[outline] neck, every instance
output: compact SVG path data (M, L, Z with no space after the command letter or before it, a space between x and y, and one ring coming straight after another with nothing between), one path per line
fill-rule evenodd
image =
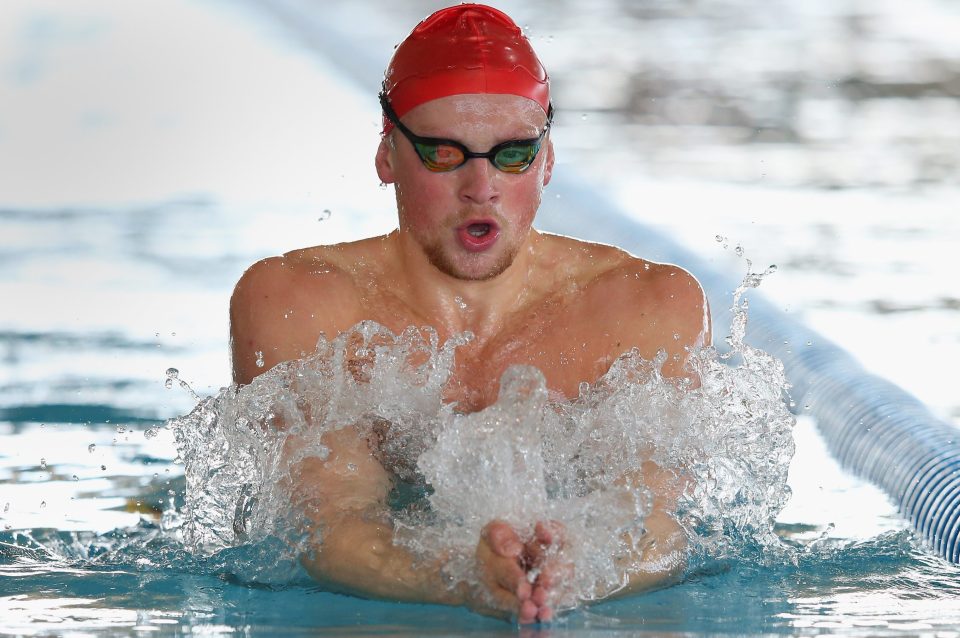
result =
M536 282L535 271L541 235L531 229L511 265L497 276L484 280L470 280L460 279L440 271L428 259L419 245L401 231L395 231L388 236L394 247L398 262L396 270L396 293L429 324L446 336L468 330L473 333L478 343L482 343L501 330L508 317L527 304Z

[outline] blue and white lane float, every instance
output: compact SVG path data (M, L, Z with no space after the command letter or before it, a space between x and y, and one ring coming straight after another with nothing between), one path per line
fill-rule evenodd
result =
M960 429L935 417L920 401L896 385L868 372L845 350L781 312L755 291L751 296L745 343L771 353L783 362L796 409L814 417L830 451L845 468L881 487L898 505L901 512L935 552L953 563L960 563ZM616 205L557 165L549 189L558 196L546 199L538 217L538 226L544 230L615 245L647 258L679 265L694 273L704 286L714 312L714 335L726 335L730 325L730 301L738 280L721 273L665 235L626 216ZM316 4L306 0L250 0L259 10L276 18L309 47L323 54L376 103L379 81L394 43L361 41L365 34L340 32Z

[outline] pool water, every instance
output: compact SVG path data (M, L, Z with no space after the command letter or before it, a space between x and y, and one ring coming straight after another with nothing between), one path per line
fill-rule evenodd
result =
M165 388L166 370L174 366L200 395L210 395L229 382L226 307L232 285L250 262L308 242L334 242L391 229L392 193L377 187L371 159L377 140L377 104L361 95L336 68L286 37L289 32L258 6L181 1L143 8L104 0L68 10L53 2L9 2L0 11L0 264L0 633L16 635L138 635L145 632L262 635L396 635L517 634L510 626L458 609L374 602L325 593L306 583L273 587L244 583L230 568L238 560L257 566L258 555L201 560L187 556L163 532L157 513L183 472L169 431L147 439L146 428L191 409L195 401L181 387ZM583 104L557 117L558 170L583 172L643 221L665 228L715 264L739 275L738 243L756 263L778 263L778 274L764 282L763 292L858 356L867 366L914 392L945 419L960 423L960 407L949 374L960 352L956 285L950 276L960 229L955 217L956 183L948 177L916 189L888 168L889 184L866 184L847 169L825 181L840 191L796 177L803 146L735 148L718 163L740 168L734 176L682 171L697 148L670 155L666 175L652 175L645 156L603 158L582 140L616 130L607 117ZM789 475L794 497L778 519L777 532L798 551L796 563L762 566L748 557L668 589L580 610L538 633L581 636L650 633L897 634L960 635L960 571L919 547L884 495L835 466L809 418L801 416L796 427L797 452ZM547 46L562 78L564 30L559 28ZM748 180L753 155L768 157L764 180ZM181 33L176 48L164 37L174 29ZM339 161L331 172L328 153L335 146ZM853 151L839 143L831 157ZM336 17L351 10L333 2Z
M0 626L3 632L19 635L129 635L147 631L217 635L516 635L516 630L505 623L475 615L463 609L369 601L324 592L306 582L274 586L246 582L237 574L243 564L268 573L268 548L247 546L204 559L186 555L179 543L163 534L158 516L134 511L167 500L168 478L178 467L164 450L170 444L144 438L142 426L135 426L130 437L119 437L109 424L29 424L7 429L0 438L4 449L36 455L60 448L68 458L42 466L6 455L1 468L4 499L10 499L28 525L0 532ZM790 476L795 500L782 514L776 531L796 550L794 562L764 566L747 557L712 572L691 574L682 584L660 591L578 610L538 633L581 636L649 633L714 634L718 633L808 635L837 632L849 635L960 634L960 570L920 548L880 492L848 476L829 460L811 421L802 418L797 427L798 448ZM85 460L87 442L99 442L94 453L109 470L101 471Z

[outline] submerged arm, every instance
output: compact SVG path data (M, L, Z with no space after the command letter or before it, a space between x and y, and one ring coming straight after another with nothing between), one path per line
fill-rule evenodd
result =
M627 546L632 548L627 555L621 557L618 562L627 577L626 586L612 595L620 596L667 586L678 581L686 567L687 551L687 538L685 532L673 515L683 478L677 478L672 472L661 469L651 461L643 464L642 476L625 476L619 482L639 489L642 484L654 494L651 511L644 520L645 533L638 539L628 534L624 537Z
M386 512L386 499L391 486L387 472L371 454L366 440L353 426L323 434L321 441L329 450L328 458L308 457L301 461L292 473L292 496L321 537L301 560L311 577L335 590L361 596L405 601L457 604L464 602L443 583L439 564L429 565L419 564L413 554L393 543L393 529Z
M535 618L523 604L531 594L516 547L494 530L485 529L476 549L477 571L475 584L451 583L443 573L444 557L423 562L406 549L395 544L386 501L391 485L390 476L370 451L368 441L354 428L348 427L324 434L320 441L330 450L326 460L311 456L300 462L293 473L293 498L321 537L300 560L312 578L335 590L354 595L398 601L470 606L475 611L501 617L516 617L524 623Z

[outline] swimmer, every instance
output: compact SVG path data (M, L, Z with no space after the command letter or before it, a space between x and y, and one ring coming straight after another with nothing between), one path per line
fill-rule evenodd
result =
M390 233L353 242L299 249L256 263L243 274L232 296L230 314L234 382L242 385L277 364L312 354L321 334L331 339L364 320L373 320L398 333L408 326L432 326L443 340L468 330L476 337L456 352L448 399L462 412L480 410L496 401L500 377L511 364L533 365L543 371L549 391L574 399L582 382L595 383L621 354L635 347L648 360L665 350L664 377L684 378L689 348L710 343L710 313L700 284L682 268L639 259L617 248L539 232L532 225L556 161L551 138L552 108L548 75L519 27L502 12L479 4L462 4L438 11L420 23L398 47L387 69L380 98L385 126L374 160L379 179L395 188L398 227ZM445 582L442 564L418 565L407 550L394 544L390 522L379 516L391 488L391 472L370 449L374 444L349 427L322 436L331 453L327 459L309 458L303 462L293 498L324 495L307 515L324 530L322 547L302 561L312 577L338 591L392 600L460 605L527 624L552 620L551 595L573 568L559 560L565 539L560 523L539 520L532 538L524 538L504 521L490 520L476 540L476 584L470 587ZM669 470L644 466L643 482L656 496L635 556L628 556L630 579L620 594L669 585L684 570L684 534L670 514ZM590 224L590 210L582 210L583 224Z

